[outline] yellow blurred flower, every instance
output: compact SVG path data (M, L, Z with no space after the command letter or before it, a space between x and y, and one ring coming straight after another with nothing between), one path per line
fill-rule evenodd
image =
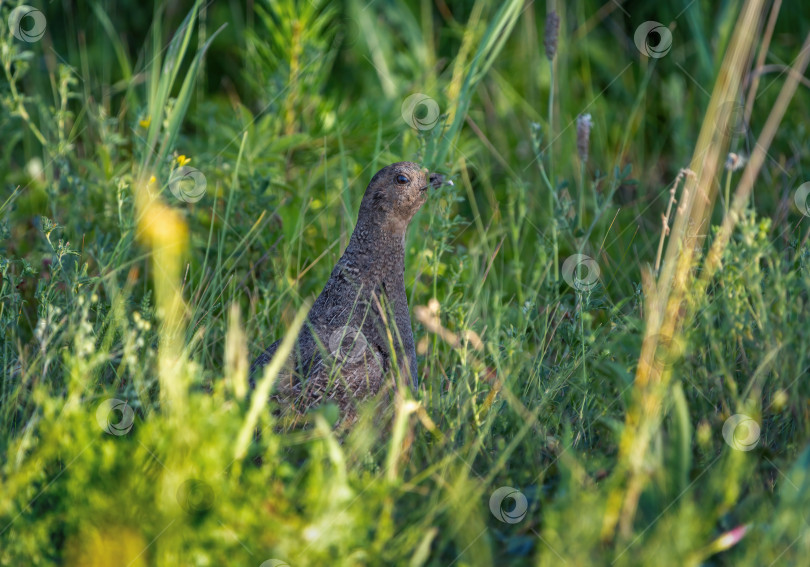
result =
M188 158L184 155L181 155L176 158L178 165L182 167L183 166L191 162L191 158Z
M130 527L121 525L98 528L89 525L81 528L80 533L69 538L65 547L65 566L100 567L111 565L131 565L135 567L145 567L147 563L144 551L148 545L140 531Z
M149 127L151 123L151 117L147 117L147 118L140 120L139 123L140 127L144 128L145 129Z

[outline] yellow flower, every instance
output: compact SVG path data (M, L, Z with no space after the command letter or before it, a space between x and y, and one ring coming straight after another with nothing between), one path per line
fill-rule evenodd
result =
M187 164L191 161L191 158L187 158L185 155L181 155L176 158L176 159L179 165L179 166L183 166Z
M151 122L151 117L147 117L147 118L140 120L139 123L140 126L145 129L149 127Z
M148 185L150 185L156 182L156 177L153 175L149 178Z

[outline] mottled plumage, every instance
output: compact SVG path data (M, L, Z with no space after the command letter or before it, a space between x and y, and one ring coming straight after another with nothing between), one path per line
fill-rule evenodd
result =
M441 185L443 176L428 173L413 162L400 162L385 167L371 179L361 203L357 223L347 247L309 313L307 322L298 337L294 352L285 370L276 380L273 397L282 407L302 412L327 400L336 401L343 417L354 418L356 403L378 392L386 381L395 386L396 371L394 360L403 379L415 387L417 383L416 355L404 282L404 240L409 221L425 202L429 187ZM257 372L271 360L281 341L276 341L254 361L251 367L251 385L257 377Z

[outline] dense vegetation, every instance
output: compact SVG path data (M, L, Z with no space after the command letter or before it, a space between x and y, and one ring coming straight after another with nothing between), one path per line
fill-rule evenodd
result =
M692 565L800 565L810 556L810 184L810 81L806 76L810 16L803 1L564 2L358 1L156 2L101 0L87 3L0 3L0 455L0 565ZM408 159L451 176L455 184L436 191L413 222L406 244L406 277L421 375L419 392L382 393L350 432L335 427L335 407L322 406L304 428L277 423L268 401L249 394L246 365L264 346L294 330L348 241L364 187L382 165Z

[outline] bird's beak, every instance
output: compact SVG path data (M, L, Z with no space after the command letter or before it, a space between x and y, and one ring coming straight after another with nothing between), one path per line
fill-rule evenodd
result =
M445 184L451 186L455 184L450 180L446 181L444 175L436 173L431 173L429 176L429 185L436 189Z

